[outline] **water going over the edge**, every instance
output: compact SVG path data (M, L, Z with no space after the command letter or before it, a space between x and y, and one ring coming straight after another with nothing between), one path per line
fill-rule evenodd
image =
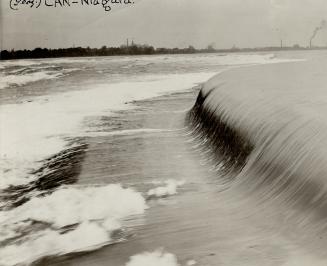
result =
M327 99L325 70L327 63L327 54L322 51L267 54L216 54L52 59L7 61L0 62L1 73L0 90L0 154L1 158L0 201L0 265L165 265L325 265L324 250L326 233L326 159Z

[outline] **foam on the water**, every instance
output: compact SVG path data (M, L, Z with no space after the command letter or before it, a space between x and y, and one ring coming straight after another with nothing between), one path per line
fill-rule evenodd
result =
M150 252L146 252L132 256L126 266L174 266L178 266L181 264L179 264L175 255L171 253L165 252L162 250L156 250L158 251Z
M118 185L113 184L101 187L90 187L80 188L68 187L62 188L47 196L34 198L21 206L12 210L0 212L0 242L7 242L6 246L1 248L0 253L0 265L15 265L21 263L29 263L46 256L60 255L73 252L92 250L100 247L113 241L111 236L114 231L122 227L123 220L132 215L138 215L143 213L147 207L145 200L141 194L131 189L125 189Z
M205 81L219 71L215 68L210 71L203 66L242 65L282 62L271 55L198 55L196 59L191 56L161 56L134 58L129 57L81 59L53 59L9 62L1 63L10 75L20 67L28 67L37 71L38 75L50 64L69 64L68 69L73 69L70 64L85 64L89 62L101 65L105 69L110 62L122 62L128 66L132 64L137 68L146 67L161 60L167 63L169 74L136 74L127 81L120 79L118 83L104 82L82 83L80 90L33 98L28 102L4 105L0 105L0 147L1 169L0 190L28 183L39 178L35 173L45 165L45 160L69 147L76 137L120 134L157 133L163 131L159 129L146 129L103 132L103 128L93 122L103 116L111 116L117 111L135 108L132 102L190 89L194 86ZM109 185L102 187L61 187L50 194L42 195L32 190L32 196L29 201L13 209L0 212L0 240L2 247L0 251L0 265L27 264L47 256L55 256L75 252L92 250L115 241L113 232L123 228L124 220L132 215L141 215L147 207L143 195L132 190L123 188L119 185ZM175 255L157 251L132 257L129 266L147 265L178 266ZM144 196L153 197L163 197L176 194L178 189L184 182L168 181L165 184L151 190ZM180 67L185 71L191 65L201 65L197 73L170 74L175 72L171 65L178 62L176 69ZM64 73L61 67L58 72ZM15 74L22 74L20 70Z
M38 81L62 77L65 74L77 69L81 66L101 66L97 73L102 73L106 72L108 65L113 68L117 63L117 67L122 70L117 73L122 73L133 69L137 71L141 68L150 68L158 65L158 61L162 66L169 67L176 65L182 69L186 69L190 66L198 66L198 69L205 71L209 68L214 68L218 66L234 66L284 62L289 60L278 58L273 54L236 54L199 54L195 56L191 55L167 55L145 56L132 57L128 56L112 57L82 58L61 58L26 60L18 60L0 61L0 69L5 70L0 75L1 79L0 84L0 89L10 88L12 86L19 86ZM50 67L55 68L67 68L64 70L49 71ZM29 70L33 70L31 74Z
M128 102L159 96L166 93L170 93L189 89L198 83L203 82L215 73L197 73L193 74L158 76L154 76L143 79L138 82L125 82L114 84L99 85L93 88L80 91L69 92L47 97L38 97L32 102L0 106L2 127L1 128L1 139L6 141L1 141L1 168L3 172L3 177L0 183L0 188L4 189L9 186L29 183L35 176L31 175L31 172L39 167L43 160L60 151L69 143L64 138L77 136L85 132L89 132L93 129L86 126L87 120L102 115L111 115L113 111L133 108ZM98 130L93 128L95 132Z
M109 132L98 131L98 132L91 131L85 132L81 132L80 134L76 134L75 136L80 137L86 137L84 136L91 137L110 136L117 136L132 135L147 134L162 133L167 132L171 132L174 130L160 129L145 128L141 128L139 129L134 129L120 130L116 130Z
M37 81L42 80L53 79L62 76L62 73L53 72L49 71L44 71L42 72L36 72L23 75L16 75L12 74L3 76L1 76L0 86L0 90L9 87L13 85L18 86L24 85L28 83Z
M44 257L49 256L62 255L73 252L79 252L93 250L111 242L105 229L93 223L83 223L74 230L69 233L62 234L51 230L45 230L38 235L35 236L35 239L28 240L20 244L15 244L4 247L0 251L0 262L2 266L21 265L28 265Z
M0 69L3 69L9 67L17 67L32 66L39 65L43 62L40 60L25 60L21 59L23 60L13 60L1 61L0 64Z
M151 189L147 192L147 196L150 198L155 197L165 197L177 194L177 188L185 184L185 181L181 180L182 181L172 180L174 179L170 179L165 181L163 186L161 186Z

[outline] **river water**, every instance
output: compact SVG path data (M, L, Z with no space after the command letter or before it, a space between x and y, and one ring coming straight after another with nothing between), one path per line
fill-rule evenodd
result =
M225 174L217 170L216 157L211 156L211 150L203 148L203 139L199 140L186 118L198 95L201 84L218 73L227 71L233 73L231 69L250 69L259 65L275 65L298 64L325 56L324 52L296 52L272 54L217 54L50 59L7 61L1 61L0 102L1 131L0 138L1 155L0 206L0 265L127 265L169 265L302 265L323 264L323 259L297 241L299 230L290 235L285 234L285 214L277 204L271 205L268 211L258 207L257 197L251 197L240 187L231 188Z

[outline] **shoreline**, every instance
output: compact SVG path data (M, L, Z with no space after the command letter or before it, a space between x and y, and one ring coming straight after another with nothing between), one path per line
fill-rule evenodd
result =
M160 52L146 53L131 53L125 52L117 54L110 54L106 55L102 54L95 54L93 55L89 54L85 54L73 55L74 53L66 55L61 54L57 56L43 56L27 57L5 58L9 55L0 56L0 61L7 62L5 61L26 60L48 59L63 58L77 58L110 57L122 57L147 56L170 55L189 55L196 54L194 55L205 54L230 54L257 53L280 52L295 52L318 51L322 51L327 50L327 47L319 47L311 48L299 47L301 48L286 47L282 48L278 47L266 47L262 48L257 48L223 49L219 49L211 51L205 49L201 50L183 52L183 48L179 51L173 52L174 51L164 53ZM63 50L61 49L48 49L50 51ZM18 50L13 53L19 53L23 52L22 50ZM80 49L78 48L64 48L68 50L73 49ZM99 51L102 49L95 48L91 48ZM5 51L9 53L8 51L2 49L1 53ZM47 48L36 48L43 50ZM32 54L34 50L28 52ZM85 47L81 49L86 49Z

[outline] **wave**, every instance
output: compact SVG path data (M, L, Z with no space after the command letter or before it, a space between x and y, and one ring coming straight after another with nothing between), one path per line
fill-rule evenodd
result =
M199 82L204 82L215 73L196 73L194 74L155 76L151 76L140 81L98 85L88 89L35 98L33 102L0 106L1 116L1 137L7 141L1 143L0 158L0 168L3 172L3 177L0 181L0 189L5 189L11 186L17 186L30 183L37 179L35 171L41 168L45 160L69 147L71 139L85 136L97 135L102 128L94 124L95 118L113 115L115 111L125 110L135 108L132 103L137 100L142 100L162 95L190 89ZM103 135L133 134L138 132L134 131L107 132ZM155 132L160 130L149 130ZM90 98L95 100L90 102Z
M287 209L290 216L306 215L305 224L309 226L322 222L327 216L327 158L326 154L327 142L327 95L326 90L327 78L323 73L326 66L326 60L257 66L231 70L215 77L208 81L202 88L195 104L188 114L186 120L194 140L199 144L198 148L204 151L208 151L205 155L210 157L209 161L214 163L216 171L222 172L223 180L230 186L237 186L252 195L256 195L259 204L275 202Z
M4 178L0 180L0 189L5 189L9 187L29 184L37 178L33 173L42 167L43 162L52 156L68 148L68 144L71 138L89 136L99 134L116 134L120 132L102 133L102 128L94 128L94 117L109 116L115 111L133 108L131 102L146 99L180 91L185 91L215 75L218 70L214 72L203 72L182 74L156 75L141 76L132 81L108 84L86 85L79 91L67 92L55 95L37 97L28 102L0 106L2 127L1 134L2 138L6 140L1 146L0 156L1 158L0 165ZM6 84L11 82L20 83L28 82L46 78L52 78L77 68L65 69L57 64L65 62L69 63L90 60L86 59L60 59L24 60L1 62L10 80L1 81ZM234 55L225 56L215 55L199 55L199 60L188 56L168 56L170 63L181 61L187 65L189 60L198 61L202 64L221 65L226 64L221 60L226 60L227 64L236 65L244 63L249 64L272 63L281 61L271 54L265 55ZM136 59L142 63L156 61L162 57L144 57ZM121 60L125 58L101 58L102 61ZM137 60L134 58L126 57L125 60ZM93 103L88 99L94 99ZM125 135L126 131L121 133Z
M0 62L0 69L4 69L4 75L1 75L0 89L5 89L14 86L22 86L26 84L42 80L46 80L58 78L77 70L81 70L81 66L94 68L95 63L101 69L96 72L111 74L112 70L108 65L117 65L116 67L122 70L118 73L133 74L140 72L140 69L148 70L154 67L168 67L170 71L171 65L178 65L177 69L187 69L191 66L197 66L198 69L207 70L208 67L215 68L220 67L249 65L258 64L277 63L289 61L289 59L278 58L273 54L228 54L224 55L218 54L200 54L195 57L187 55L161 56L163 55L151 56L127 57L110 57L88 58L58 58L46 59L24 60L13 60Z
M62 185L72 184L76 183L81 170L81 166L84 160L88 145L80 141L76 141L71 143L67 148L56 154L40 162L40 167L30 172L30 176L34 178L22 180L22 176L16 176L16 178L10 178L7 180L3 180L2 182L11 185L1 190L0 195L0 210L7 210L21 205L34 197L50 193L58 187ZM10 175L13 176L13 173L18 174L17 167L13 167L14 171Z
M0 257L0 265L28 265L40 260L62 255L95 250L107 245L120 242L128 238L128 232L124 229L139 223L136 218L134 223L132 217L143 215L148 208L147 201L155 197L168 197L176 194L178 187L183 185L185 181L168 180L160 183L167 185L151 189L147 192L141 193L129 188L123 188L120 184L98 185L81 186L77 185L62 186L51 192L47 191L43 194L37 195L20 206L12 209L0 212ZM19 252L20 256L16 256Z
M25 85L25 84L42 80L54 79L60 77L64 74L50 71L45 71L43 72L37 72L21 75L13 75L15 74L6 75L1 77L0 88L0 89L4 89L13 86L18 86Z
M147 207L146 202L142 194L127 188L123 188L118 184L112 184L108 186L76 188L71 186L59 189L49 195L41 197L35 197L28 202L12 210L0 212L0 244L5 246L0 249L0 265L6 265L29 264L44 257L62 255L74 252L83 252L96 249L108 244L121 241L122 234L116 231L123 229L123 220L130 216L143 214Z
M67 75L72 72L80 70L80 68L73 67L70 65L61 65L54 61L54 62L43 60L27 61L29 60L20 60L16 61L8 62L3 63L0 67L3 71L0 75L1 79L0 84L0 90L15 87L22 87L27 84L36 82L44 80L49 80L61 78Z
M123 220L132 215L142 215L147 207L146 200L174 195L179 192L179 187L183 185L182 181L169 180L143 194L117 185L81 187L73 186L78 176L87 148L85 138L104 135L109 136L166 132L161 129L142 129L118 130L122 128L106 128L97 121L104 117L110 117L117 111L135 108L134 101L147 99L180 91L186 91L213 76L216 72L203 72L199 73L142 76L134 81L111 84L103 84L84 86L81 90L37 97L30 102L0 106L1 114L1 137L7 142L1 142L0 167L3 175L0 181L0 199L2 204L0 214L0 265L28 264L45 257L93 250L108 244L119 242L126 236L123 231L124 227ZM235 168L239 174L245 170L257 148L256 139L252 139L247 127L238 126L235 119L227 115L229 111L222 104L216 111L215 100L218 94L216 90L207 89L209 82L204 87L195 106L189 116L195 134L207 147L209 138L213 147L217 147L215 153L223 156L228 163L227 169ZM276 62L270 56L262 60L260 56L252 61L258 63ZM210 129L213 123L219 123L224 129ZM229 136L218 142L217 134ZM240 110L241 115L245 115L244 110ZM246 60L249 65L250 57Z
M13 60L1 61L0 64L0 69L2 69L10 67L17 67L32 66L39 65L43 62L40 60L27 60L23 59L21 60Z

